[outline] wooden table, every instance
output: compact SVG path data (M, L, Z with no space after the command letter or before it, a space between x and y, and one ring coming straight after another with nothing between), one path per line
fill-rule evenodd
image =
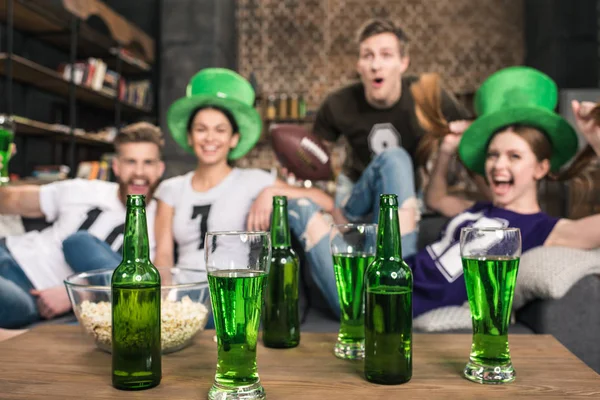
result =
M287 350L266 349L260 346L258 352L259 373L269 399L432 399L447 398L451 399L542 398L562 399L579 398L600 398L600 376L580 361L550 335L511 335L510 342L517 379L514 383L496 386L474 384L462 378L462 370L467 360L471 341L470 335L415 335L413 378L408 384L393 386L381 386L366 382L362 375L362 363L340 360L333 356L334 334L303 333L300 347ZM0 398L5 399L97 399L205 399L213 380L216 362L216 345L212 339L214 331L207 331L198 335L193 345L179 352L163 357L163 380L157 388L138 392L124 392L112 388L110 373L111 356L94 348L77 326L44 326L0 343Z

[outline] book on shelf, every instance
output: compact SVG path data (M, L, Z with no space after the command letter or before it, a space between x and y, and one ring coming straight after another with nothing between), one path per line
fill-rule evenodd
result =
M67 165L39 165L34 168L31 176L36 179L50 182L55 181L67 179L70 169Z
M153 104L153 97L152 86L150 80L128 81L124 79L118 80L117 89L107 85L102 90L106 93L112 96L116 96L118 90L118 96L120 101L142 108L152 108Z
M115 153L104 153L101 158L101 163L105 163L103 165L105 169L102 171L104 171L102 176L104 180L109 181L115 181L116 179L113 172L112 167L113 159L117 157Z
M112 160L116 155L113 153L104 153L99 161L84 161L79 163L76 176L78 178L91 180L98 179L96 180L114 181L114 175L112 169Z
M121 101L142 108L152 108L153 104L152 86L149 79L130 81L107 67L106 63L100 59L91 57L86 60L78 61L73 64L63 63L59 65L57 71L66 81L70 81L72 70L74 83L84 86L103 93L109 96L116 97Z
M149 80L143 80L131 82L127 84L125 94L124 101L135 106L145 108L152 108L153 102L153 98L151 84Z
M98 91L102 89L107 68L107 65L101 60L97 58L89 58L84 61L76 61L73 65L66 63L61 63L58 68L58 73L62 75L63 79L69 81L71 78L71 73L73 69L73 80L76 84L89 87Z

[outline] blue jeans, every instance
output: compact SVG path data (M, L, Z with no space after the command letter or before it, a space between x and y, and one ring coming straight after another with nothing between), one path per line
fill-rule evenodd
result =
M28 292L34 287L5 246L0 246L0 328L18 328L40 320L35 297ZM72 235L63 242L63 250L68 263L75 272L79 273L100 268L115 268L120 261L120 257L105 243L84 231Z
M397 194L400 207L411 198L416 200L413 163L411 158L404 148L399 147L386 150L373 159L353 186L348 196L342 200L342 210L345 217L354 222L365 222L365 216L371 216L372 223L377 223L379 214L379 200L381 194ZM403 257L408 257L417 252L418 227L415 231L406 234L401 237ZM348 186L347 182L344 186Z
M0 328L19 328L39 320L40 316L37 309L35 297L31 295L29 291L34 288L30 281L4 245L0 245Z
M105 242L90 234L86 231L79 231L66 238L63 242L63 253L66 261L71 268L76 274L98 269L115 269L122 260L122 256L116 252Z
M337 201L341 202L343 213L350 220L364 222L366 216L370 216L373 223L378 223L379 207L379 198L381 194L396 194L401 208L405 201L411 198L416 198L413 163L411 158L404 148L393 148L385 151L374 158L351 188L349 195L344 199L340 199L340 196L336 196ZM343 192L347 192L348 182L343 181L340 188ZM347 180L344 175L340 178Z
M379 194L397 194L400 206L409 198L415 197L414 175L412 159L403 148L393 148L385 151L376 157L367 167L361 176L351 189L345 199L336 198L336 202L341 202L343 214L350 220L357 221L364 221L365 216L372 215L372 219L377 223L379 211ZM324 218L319 215L321 208L309 199L291 199L288 203L289 220L290 230L300 241L306 254L312 278L324 296L331 310L339 316L340 310L329 243L329 235L325 234L319 238L313 238L308 242L307 227L312 218ZM403 257L409 257L417 252L417 243L418 231L416 230L402 236L402 247Z

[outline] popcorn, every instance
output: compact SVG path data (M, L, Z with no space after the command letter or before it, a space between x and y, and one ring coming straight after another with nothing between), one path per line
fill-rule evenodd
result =
M178 301L168 298L161 301L161 343L163 352L175 351L181 348L199 331L205 328L208 316L208 308L203 304L192 301L188 295ZM105 301L96 303L86 300L81 303L79 311L79 318L86 332L94 338L99 347L110 350L112 346L111 323L111 304Z

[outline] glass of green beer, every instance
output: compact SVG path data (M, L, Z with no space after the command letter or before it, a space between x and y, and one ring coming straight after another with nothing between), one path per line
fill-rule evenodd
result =
M265 393L257 373L256 352L258 335L264 296L264 288L271 263L271 247L270 234L266 232L207 232L205 242L205 255L209 286L217 339L217 369L213 385L207 397L214 400L243 399L265 399Z
M365 336L364 317L364 278L367 267L375 258L377 231L377 224L345 224L343 225L333 225L330 234L330 247L333 258L334 272L340 307L340 328L334 350L336 357L344 359L364 359L364 340Z
M2 167L0 170L0 186L7 184L9 181L9 176L8 167L10 159L12 155L12 147L14 138L15 126L14 120L9 116L4 114L0 114L0 151Z
M515 372L511 360L508 341L508 329L521 251L521 237L519 228L479 228L471 227L461 229L460 247L467 293L472 317L473 335L470 359L464 370L464 376L474 382L488 384L497 384L510 382L515 379Z

